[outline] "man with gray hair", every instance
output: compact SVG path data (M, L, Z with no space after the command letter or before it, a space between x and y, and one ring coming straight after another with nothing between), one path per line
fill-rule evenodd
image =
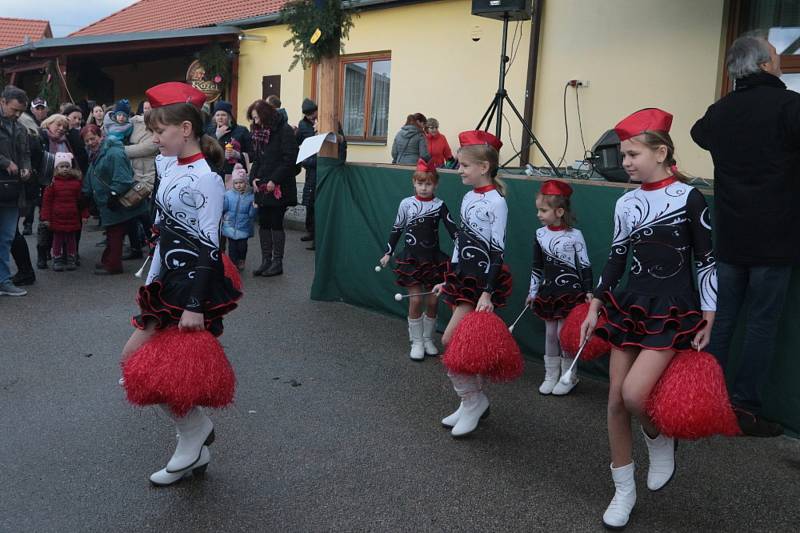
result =
M0 96L0 295L23 296L28 292L15 286L11 280L10 269L10 249L17 230L20 197L23 191L22 183L31 177L31 165L27 130L16 122L27 107L28 98L24 91L12 85L7 85Z
M787 89L781 80L780 57L776 50L762 35L744 35L733 43L727 55L727 67L735 86L733 91L709 107L705 115L692 128L691 135L698 145L711 153L714 165L714 204L715 250L718 280L718 305L709 351L716 356L724 368L727 364L733 335L744 301L748 302L742 350L742 363L730 388L731 398L741 429L746 435L766 437L778 436L784 431L780 425L763 417L761 413L761 391L774 353L775 339L793 265L800 264L800 218L797 211L800 200L800 94Z

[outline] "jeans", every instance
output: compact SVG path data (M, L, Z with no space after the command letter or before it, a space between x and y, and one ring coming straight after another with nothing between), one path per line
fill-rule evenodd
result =
M227 239L228 245L228 254L231 260L238 266L238 262L245 261L248 249L248 239L231 239Z
M18 207L0 207L0 284L4 283L10 279L11 275L10 252L17 228L19 213Z
M725 370L729 357L732 338L745 298L749 295L747 314L744 318L745 331L742 347L742 363L730 388L732 403L758 413L762 403L760 389L766 377L774 352L776 334L792 271L791 266L742 266L717 261L718 291L717 309L709 349Z

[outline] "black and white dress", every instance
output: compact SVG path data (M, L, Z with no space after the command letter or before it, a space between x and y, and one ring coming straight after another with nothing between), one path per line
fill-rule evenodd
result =
M717 277L712 245L712 234L709 210L703 195L695 188L670 177L658 182L644 185L623 195L616 203L613 240L609 259L593 295L604 300L602 312L608 320L607 324L597 329L597 334L619 348L631 347L661 350L689 348L694 334L705 326L701 311L716 311ZM628 275L628 283L624 290L613 292L625 272L629 252L632 252L632 262ZM696 268L696 285L692 266Z
M529 295L534 300L533 309L535 314L545 320L558 320L566 318L573 308L585 301L585 295L592 291L593 281L592 272L585 241L580 230L573 228L546 226L537 229L533 249L533 263Z
M504 255L506 228L508 209L505 199L496 189L493 184L469 191L463 198L460 212L461 218L450 266L445 278L445 285L443 289L444 299L448 305L455 306L461 303L466 303L475 306L483 292L491 293L493 306L503 307L512 290L512 279L510 271L504 263Z
M224 274L219 248L219 230L225 190L223 181L209 166L201 154L185 158L156 156L156 168L159 180L155 196L156 214L154 224L158 239L146 284L138 290L137 301L142 312L132 318L133 326L143 330L151 320L158 329L177 324L184 310L203 313L206 329L216 336L222 335L222 316L236 307L241 294Z
M455 238L457 228L451 217L447 206L441 199L412 196L402 200L399 206L397 216L388 240L385 253L391 256L395 251L401 236L405 231L405 246L395 259L397 266L394 271L397 276L396 283L401 286L421 285L426 288L443 282L447 267L449 257L441 251L439 244L439 226L442 221L451 238Z

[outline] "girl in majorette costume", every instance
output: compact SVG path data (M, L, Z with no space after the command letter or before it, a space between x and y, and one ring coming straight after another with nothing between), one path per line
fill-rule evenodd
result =
M616 492L602 519L607 528L618 529L625 527L636 501L630 420L632 415L639 419L649 454L648 488L653 491L661 490L672 478L675 470L674 452L678 441L659 433L647 415L645 405L651 391L677 350L692 348L702 350L708 343L715 313L717 282L709 211L703 195L696 189L686 184L675 166L674 146L669 134L672 116L662 110L651 108L638 111L623 120L614 128L621 141L624 168L641 186L623 195L616 203L613 239L609 259L596 288L589 312L581 328L581 341L596 328L598 310L608 321L594 333L612 343L608 415L609 438L612 460L611 469ZM614 290L624 273L629 252L633 255L627 286L624 290ZM693 264L696 270L696 286L694 281Z
M154 132L153 142L158 145L161 153L156 159L157 172L160 179L154 199L156 208L154 227L158 232L158 241L146 283L139 291L137 298L141 313L131 319L136 331L132 334L123 351L123 358L127 357L165 328L176 326L182 332L207 330L215 336L222 335L222 316L236 307L241 294L224 274L219 248L219 230L225 191L222 178L212 171L206 158L215 166L221 165L223 152L216 140L203 133L203 118L200 108L205 100L204 94L186 83L169 82L147 89L146 95L152 107L146 117L147 126ZM213 423L199 406L191 407L185 416L176 416L175 412L162 403L162 408L175 421L178 437L177 448L165 468L153 474L150 479L155 485L166 485L176 482L195 469L205 469L211 457L207 447L214 439ZM174 388L179 389L182 383L174 383ZM125 378L124 386L132 386Z
M434 287L435 291L444 294L444 301L453 308L453 313L442 339L446 346L460 321L472 310L492 312L495 307L503 307L511 292L512 282L511 274L504 262L505 235L508 210L504 196L505 186L498 178L500 140L486 131L463 131L459 136L461 147L458 152L459 171L463 184L473 187L463 198L460 212L461 218L450 267L444 282ZM461 401L459 408L441 421L443 425L452 428L451 434L455 437L465 436L476 429L480 419L489 411L489 401L483 391L483 377L478 374L463 374L449 370L448 374Z
M439 352L432 338L435 330L438 302L438 295L432 294L426 298L418 295L443 281L449 257L441 251L439 245L439 226L442 221L450 236L455 239L456 227L444 202L435 197L438 175L434 166L420 159L412 179L416 195L402 199L386 248L385 254L380 260L381 267L386 267L395 251L401 235L405 232L405 246L395 259L397 266L394 271L397 275L397 284L407 288L409 295L408 329L411 344L410 359L421 362L427 355L436 356Z
M573 189L566 183L555 179L544 182L536 198L537 216L543 226L536 231L533 250L533 263L529 293L526 302L538 317L545 321L546 333L544 361L545 365L545 378L539 389L540 394L566 395L574 388L578 381L576 373L572 373L572 377L566 384L559 381L560 375L570 368L574 358L567 357L561 351L559 336L565 319L573 308L585 301L592 290L593 280L586 244L581 231L573 227L574 219L569 201Z

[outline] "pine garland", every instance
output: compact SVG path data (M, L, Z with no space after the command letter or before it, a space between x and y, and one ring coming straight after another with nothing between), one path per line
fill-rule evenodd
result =
M47 102L50 109L58 109L61 95L60 88L60 79L55 62L51 61L45 69L38 87L38 92L37 96L42 98Z
M227 81L230 77L231 63L229 56L223 48L219 44L215 43L204 48L197 54L197 58L206 71L206 79L218 83L223 80ZM218 75L221 79L219 82L215 79Z
M292 36L282 45L285 47L292 46L294 51L293 60L289 68L290 72L299 62L305 69L320 62L322 58L331 56L341 52L350 30L353 26L353 16L359 16L355 10L343 10L341 0L290 0L283 8L281 12L280 21L288 26ZM315 43L311 43L312 36L318 29L322 34Z

